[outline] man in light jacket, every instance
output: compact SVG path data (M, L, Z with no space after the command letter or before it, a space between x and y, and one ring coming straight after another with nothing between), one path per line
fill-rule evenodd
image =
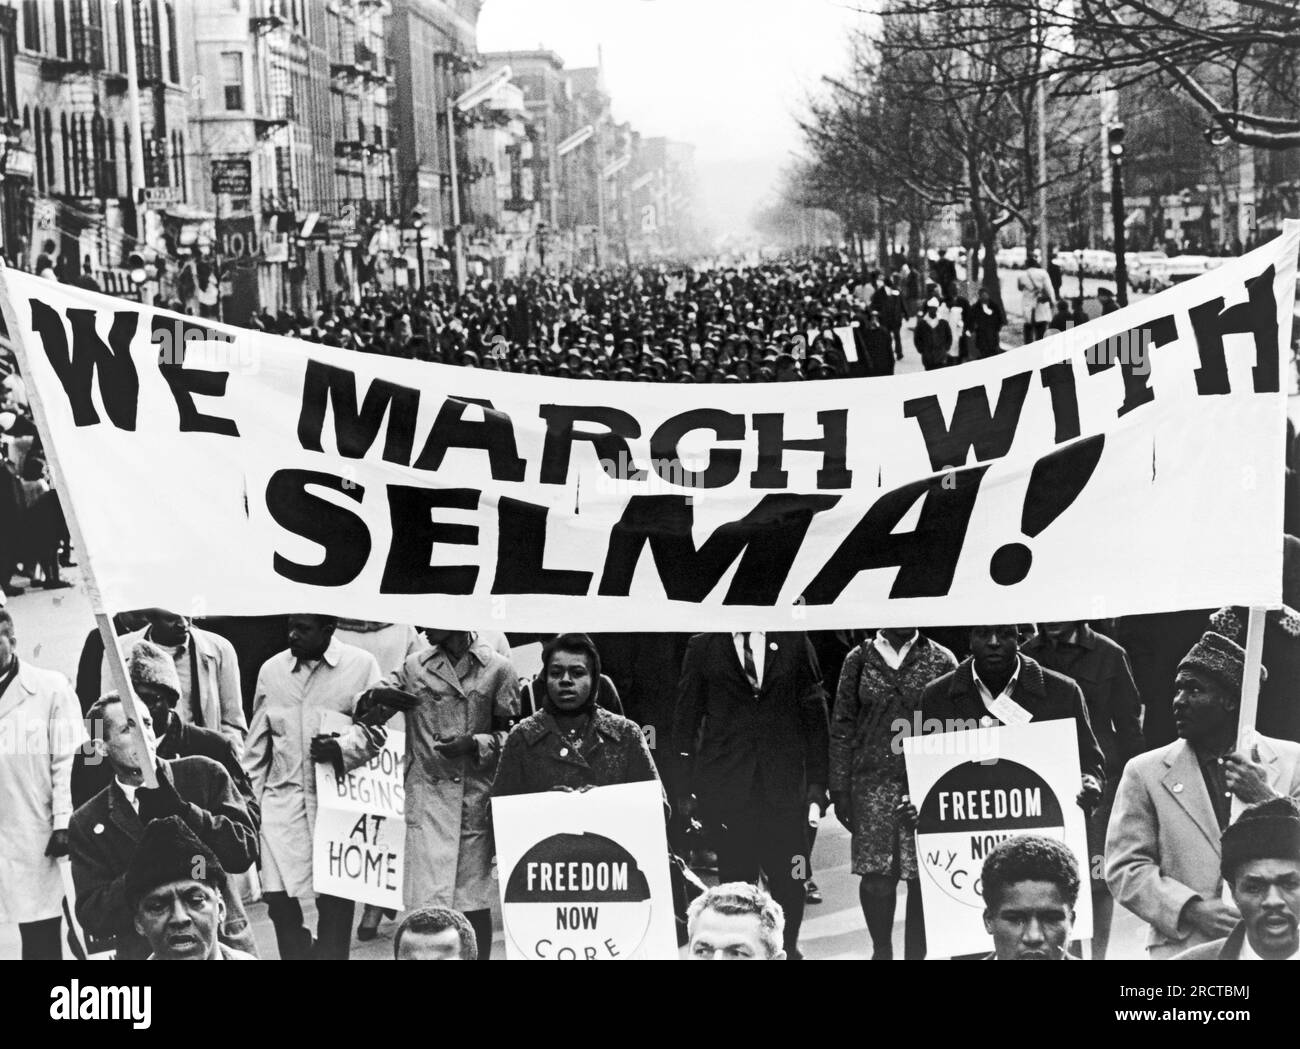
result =
M261 876L282 959L347 959L356 902L324 894L313 893L313 843L317 809L315 763L328 761L340 776L377 756L384 742L383 730L353 723L348 731L333 737L322 732L323 715L330 710L352 718L358 696L380 680L380 671L373 655L334 639L335 619L328 616L300 614L288 618L289 649L267 660L259 674L244 766L261 807ZM319 922L315 944L304 926L300 900L315 895Z
M1175 683L1174 718L1180 740L1129 760L1121 779L1106 834L1106 879L1116 901L1149 923L1148 952L1152 959L1169 958L1190 948L1230 935L1241 919L1235 907L1222 901L1221 834L1247 806L1281 796L1300 797L1300 745L1257 735L1248 752L1236 752L1238 710L1246 655L1239 646L1218 634L1208 631L1179 664Z
M73 758L83 736L77 700L66 677L19 660L16 650L16 632L12 615L0 608L0 739L12 741L0 756L0 914L0 923L18 923L23 959L60 960L60 921L64 889L57 858L68 853L67 830L72 812L70 786Z

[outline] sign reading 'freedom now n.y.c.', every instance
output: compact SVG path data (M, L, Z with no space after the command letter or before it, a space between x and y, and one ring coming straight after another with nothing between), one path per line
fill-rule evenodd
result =
M599 383L476 370L364 355L181 317L10 271L4 274L6 316L98 581L102 610L161 605L198 614L257 614L303 609L394 622L502 623L520 630L798 629L1084 618L1226 604L1277 606L1281 598L1285 370L1300 223L1263 248L1131 308L1015 352L954 368L890 378L738 387Z

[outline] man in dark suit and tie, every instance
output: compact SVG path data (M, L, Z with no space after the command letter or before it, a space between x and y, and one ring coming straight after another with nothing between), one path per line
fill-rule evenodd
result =
M815 655L805 634L752 632L696 635L688 642L674 714L673 744L678 754L679 813L690 815L698 809L700 819L717 832L718 872L721 882L767 880L771 894L784 909L786 956L798 960L797 942L804 908L804 883L809 874L807 808L815 802L825 812L829 757L828 715Z

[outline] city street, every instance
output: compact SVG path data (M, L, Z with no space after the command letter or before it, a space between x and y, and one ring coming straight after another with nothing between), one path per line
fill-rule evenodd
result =
M869 960L876 937L904 956L907 888L889 873L920 867L931 948L1060 961L1083 939L1077 904L1103 870L1117 890L1108 958L1173 957L1300 960L1300 581L1300 439L1278 431L1300 417L1300 111L1300 3L998 0L654 0L0 0L0 955L0 960L71 958L59 904L75 855L88 922L126 959L242 960L234 886L241 884L259 957L289 960L392 960L400 914L360 941L361 897L410 905L403 960L469 959L491 932L491 958L671 959L662 822L711 889L683 958ZM74 681L92 628L93 571L129 640L124 683L144 707L102 703L93 726L108 767L77 767L68 797L48 758L78 726L57 674ZM806 875L819 899L783 944L774 929L799 905ZM1080 809L1112 814L1085 845ZM809 848L805 814L829 803L827 811Z

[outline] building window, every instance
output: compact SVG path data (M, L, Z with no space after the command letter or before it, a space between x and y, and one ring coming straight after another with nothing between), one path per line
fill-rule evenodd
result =
M44 193L46 186L46 175L42 133L43 129L43 124L41 112L38 107L34 117L33 134L36 157L36 179L38 192Z
M87 134L87 126L85 116L80 114L77 119L77 143L78 177L81 195L89 196L95 191L91 175L91 152Z
M118 64L117 68L119 72L125 73L127 69L127 57L126 50L127 40L126 33L125 0L118 0L114 5Z
M102 196L107 197L118 197L118 190L116 136L114 132L113 124L109 121L106 132L103 136L104 148L104 154L102 163L103 177L103 187Z
M242 52L223 52L221 56L221 76L224 90L225 110L230 111L241 111L244 107Z
M55 47L57 56L61 58L68 58L67 37L67 16L65 0L55 0L54 9Z
M39 0L23 0L22 8L23 30L23 46L26 50L39 52L41 48L40 35L40 27L41 11Z
M169 82L175 84L180 82L179 59L176 31L176 20L174 4L169 1L164 4L164 13L166 37L166 45L168 50L167 61L167 73Z
M72 185L70 161L71 157L71 138L69 133L67 117L66 113L61 115L60 122L61 137L60 138L63 184L65 192L71 190Z

